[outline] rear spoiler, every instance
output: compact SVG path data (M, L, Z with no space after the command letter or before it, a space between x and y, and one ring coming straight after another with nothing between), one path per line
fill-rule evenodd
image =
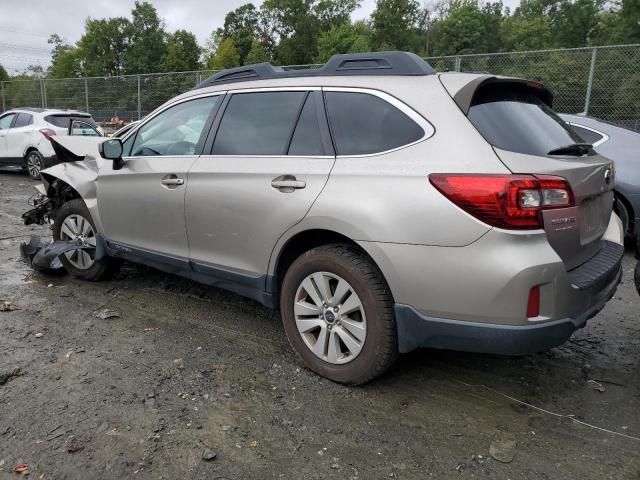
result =
M468 113L475 94L479 88L489 84L522 85L530 87L532 93L534 94L542 101L550 107L552 107L553 99L553 95L551 91L545 87L542 83L523 79L516 78L500 77L486 75L475 78L459 90L452 98L466 116Z

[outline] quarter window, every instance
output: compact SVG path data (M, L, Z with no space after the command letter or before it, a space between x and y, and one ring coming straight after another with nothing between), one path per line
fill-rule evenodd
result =
M361 155L378 153L394 149L420 140L425 134L424 130L407 115L388 102L376 96L370 94L353 92L325 92L325 99L332 132L338 155Z
M325 155L324 149L320 135L320 129L314 96L313 94L309 94L301 113L292 138L288 153L289 155L300 156Z
M212 153L216 155L284 155L306 93L307 92L266 92L233 94L226 108L219 127L214 144Z
M9 114L0 118L0 129L6 129L10 128L13 119L15 115L16 114Z
M23 113L19 113L17 116L16 121L13 128L17 128L27 126L33 123L33 118L31 114Z
M603 135L591 130L573 124L569 124L574 131L587 143L594 144L600 141L604 138Z
M138 131L131 151L131 156L166 156L189 155L195 154L196 148L202 134L204 126L209 116L219 100L219 96L212 96L183 102L167 109L142 126Z

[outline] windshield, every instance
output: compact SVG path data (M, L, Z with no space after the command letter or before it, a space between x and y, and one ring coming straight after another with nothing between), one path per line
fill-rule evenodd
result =
M501 149L531 155L546 156L550 151L576 143L584 143L583 139L577 134L546 104L532 92L531 87L515 84L508 85L500 84L492 84L481 87L475 95L467 117L490 144Z

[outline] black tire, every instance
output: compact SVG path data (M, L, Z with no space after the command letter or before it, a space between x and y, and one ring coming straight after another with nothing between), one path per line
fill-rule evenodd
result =
M44 158L41 153L37 150L30 150L26 155L24 160L25 162L24 168L29 176L30 178L38 180L40 179L40 171L45 168Z
M634 278L635 286L639 295L640 295L640 260L638 260L638 261L635 268L634 274Z
M95 260L89 268L83 269L74 266L64 254L60 258L67 271L72 275L83 280L96 281L107 278L117 271L120 265L119 260L105 256L99 260ZM62 225L65 219L72 215L78 215L82 217L90 223L94 231L97 232L95 224L87 207L81 199L75 199L65 203L58 211L55 216L53 234L54 240L60 240Z
M619 217L622 223L623 227L624 237L626 238L631 236L633 232L630 229L630 218L629 211L624 202L617 194L615 200L614 209L616 213Z
M281 314L286 334L293 349L308 367L319 375L339 383L354 385L364 384L385 373L394 363L398 355L397 333L391 293L380 272L368 257L352 246L335 244L315 248L304 253L294 261L285 274L281 290L280 301ZM348 282L360 299L366 316L366 337L360 353L347 364L335 364L327 362L315 355L305 343L296 326L294 307L296 293L302 281L314 272L328 272L342 278Z

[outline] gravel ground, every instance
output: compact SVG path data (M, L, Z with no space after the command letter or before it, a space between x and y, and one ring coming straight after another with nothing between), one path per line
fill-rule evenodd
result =
M17 247L32 233L48 234L47 227L25 227L19 219L36 184L17 172L0 172L0 300L15 303L16 311L0 312L0 479L17 477L15 466L26 463L33 479L135 478L172 479L299 479L306 478L367 479L482 478L491 479L640 479L640 300L631 284L634 260L630 251L624 261L624 282L603 312L564 345L546 353L515 358L423 350L404 356L384 378L363 387L350 388L334 384L307 371L290 351L277 313L238 296L140 266L126 265L113 281L86 284L68 276L48 277L34 272L21 262ZM102 320L94 313L107 308L120 316Z

